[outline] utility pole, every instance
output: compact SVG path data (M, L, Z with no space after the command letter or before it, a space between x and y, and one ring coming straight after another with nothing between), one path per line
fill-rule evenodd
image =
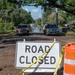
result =
M41 27L43 24L43 15L41 18Z
M56 24L58 28L58 8L56 8Z
M41 18L41 26L43 26L43 10L41 10L42 17Z
M58 8L56 8L56 24L58 28ZM58 4L60 4L60 0L58 0Z

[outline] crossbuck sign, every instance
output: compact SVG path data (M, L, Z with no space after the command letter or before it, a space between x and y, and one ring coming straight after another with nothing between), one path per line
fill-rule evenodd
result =
M52 44L52 42L27 42L19 41L21 42L17 42L16 47L16 68L22 68L22 69L26 67L27 67L36 60L37 60L37 58L47 50ZM56 42L50 51L44 56L35 64L29 69L25 71L28 72L54 72L54 70L56 66L59 56L59 51L60 47L59 46L59 42Z

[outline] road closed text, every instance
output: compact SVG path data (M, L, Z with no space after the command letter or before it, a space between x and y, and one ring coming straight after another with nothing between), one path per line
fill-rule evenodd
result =
M56 58L54 56L48 57L50 56L45 56L45 57L40 59L37 63L40 64L55 64L56 62ZM30 64L34 62L36 60L37 60L38 57L34 56L31 58L31 60L29 60L30 58L27 56L22 56L19 58L19 62L22 64Z
M24 50L25 54L26 55L21 55L19 58L19 63L22 64L30 64L34 62L36 60L37 60L38 57L45 52L46 52L47 49L48 51L49 46L47 45L43 47L41 46L43 45L39 45L38 47L35 45L29 46L31 45L25 45L25 52ZM36 63L41 64L55 64L56 62L56 57L52 56L49 56L47 51L47 54L43 57ZM29 54L32 54L30 57ZM35 55L36 52L37 55ZM40 55L39 56L39 54L40 54Z

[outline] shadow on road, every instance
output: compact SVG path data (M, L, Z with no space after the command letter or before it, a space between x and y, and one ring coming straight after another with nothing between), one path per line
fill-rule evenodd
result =
M5 37L0 40L0 43L16 43L18 41L23 41L25 39L27 41L42 41L45 40L43 41L47 40L51 40L49 41L53 40L53 38L49 38L38 36L40 37L36 36L25 36L21 35L23 36L11 37Z

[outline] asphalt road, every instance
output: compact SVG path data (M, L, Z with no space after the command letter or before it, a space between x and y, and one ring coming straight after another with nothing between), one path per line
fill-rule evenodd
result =
M23 41L25 39L27 41L49 41L47 42L52 41L55 39L57 40L55 41L59 41L62 47L63 46L66 44L66 43L74 41L73 42L75 41L75 37L73 36L53 36L55 35L51 36L53 35L47 36L43 34L36 34L24 35L20 35L18 36L14 34L15 35L0 35L0 43L14 43L14 44L18 41Z

